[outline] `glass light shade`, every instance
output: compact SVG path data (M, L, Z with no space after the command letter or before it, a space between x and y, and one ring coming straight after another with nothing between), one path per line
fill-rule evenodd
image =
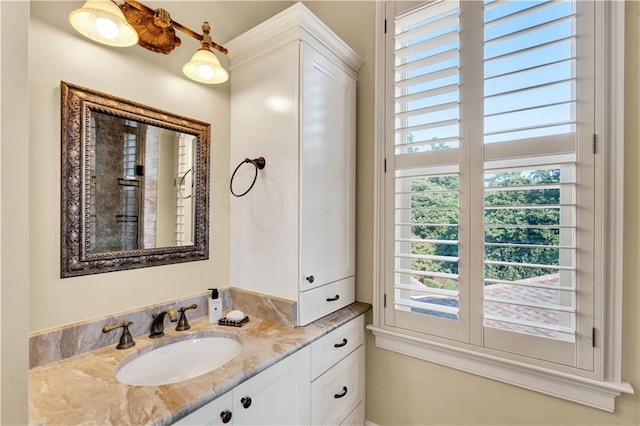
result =
M138 42L138 35L134 28L127 22L123 14L117 5L109 0L87 0L82 8L76 9L70 13L68 19L73 28L83 35L92 40L107 45L119 47L126 47L134 45Z
M227 81L229 77L227 72L221 65L215 54L210 50L206 48L201 48L194 54L189 62L183 66L183 73L192 80L202 83L209 84L219 84Z

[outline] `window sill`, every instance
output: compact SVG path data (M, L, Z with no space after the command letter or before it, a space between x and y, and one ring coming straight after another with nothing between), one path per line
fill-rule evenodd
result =
M614 412L616 397L623 393L633 394L634 390L629 383L621 382L599 381L500 358L493 356L412 337L370 325L366 327L374 334L377 347L481 376L575 402L609 412Z

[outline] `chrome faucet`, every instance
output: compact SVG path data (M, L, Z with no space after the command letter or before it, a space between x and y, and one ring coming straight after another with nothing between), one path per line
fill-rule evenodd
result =
M148 336L151 338L158 338L164 336L164 320L165 314L168 314L171 322L176 322L178 319L176 312L172 309L168 309L159 313L155 313L151 316L154 318L151 325L151 334Z

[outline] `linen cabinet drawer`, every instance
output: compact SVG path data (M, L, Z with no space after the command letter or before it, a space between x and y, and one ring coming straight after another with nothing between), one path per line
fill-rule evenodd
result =
M311 425L332 425L342 423L363 400L365 392L365 358L364 347L360 345L358 349L339 362L325 373L312 382L311 391Z
M299 293L299 307L298 311L299 319L299 325L303 326L350 304L355 301L355 278L353 276L319 287Z
M365 417L365 405L364 401L359 404L357 408L353 410L351 414L344 420L339 424L342 426L363 426L366 420Z
M364 315L361 316L336 329L320 339L312 343L311 348L311 360L312 368L311 375L312 381L326 371L335 364L364 343Z

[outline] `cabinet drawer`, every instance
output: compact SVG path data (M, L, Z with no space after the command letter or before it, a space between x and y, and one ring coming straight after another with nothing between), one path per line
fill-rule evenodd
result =
M311 375L312 381L357 348L364 343L364 315L361 316L336 329L325 336L312 343L311 348L311 356L312 368Z
M312 403L311 408L311 425L326 425L339 424L363 401L365 392L365 358L364 347L360 346L359 348L315 380L311 386Z
M314 289L299 293L298 321L298 325L303 326L352 303L355 301L355 279L353 276Z
M341 426L363 426L365 422L365 403L364 401L359 404L357 408L353 410L351 414L349 414L347 418L340 423Z

